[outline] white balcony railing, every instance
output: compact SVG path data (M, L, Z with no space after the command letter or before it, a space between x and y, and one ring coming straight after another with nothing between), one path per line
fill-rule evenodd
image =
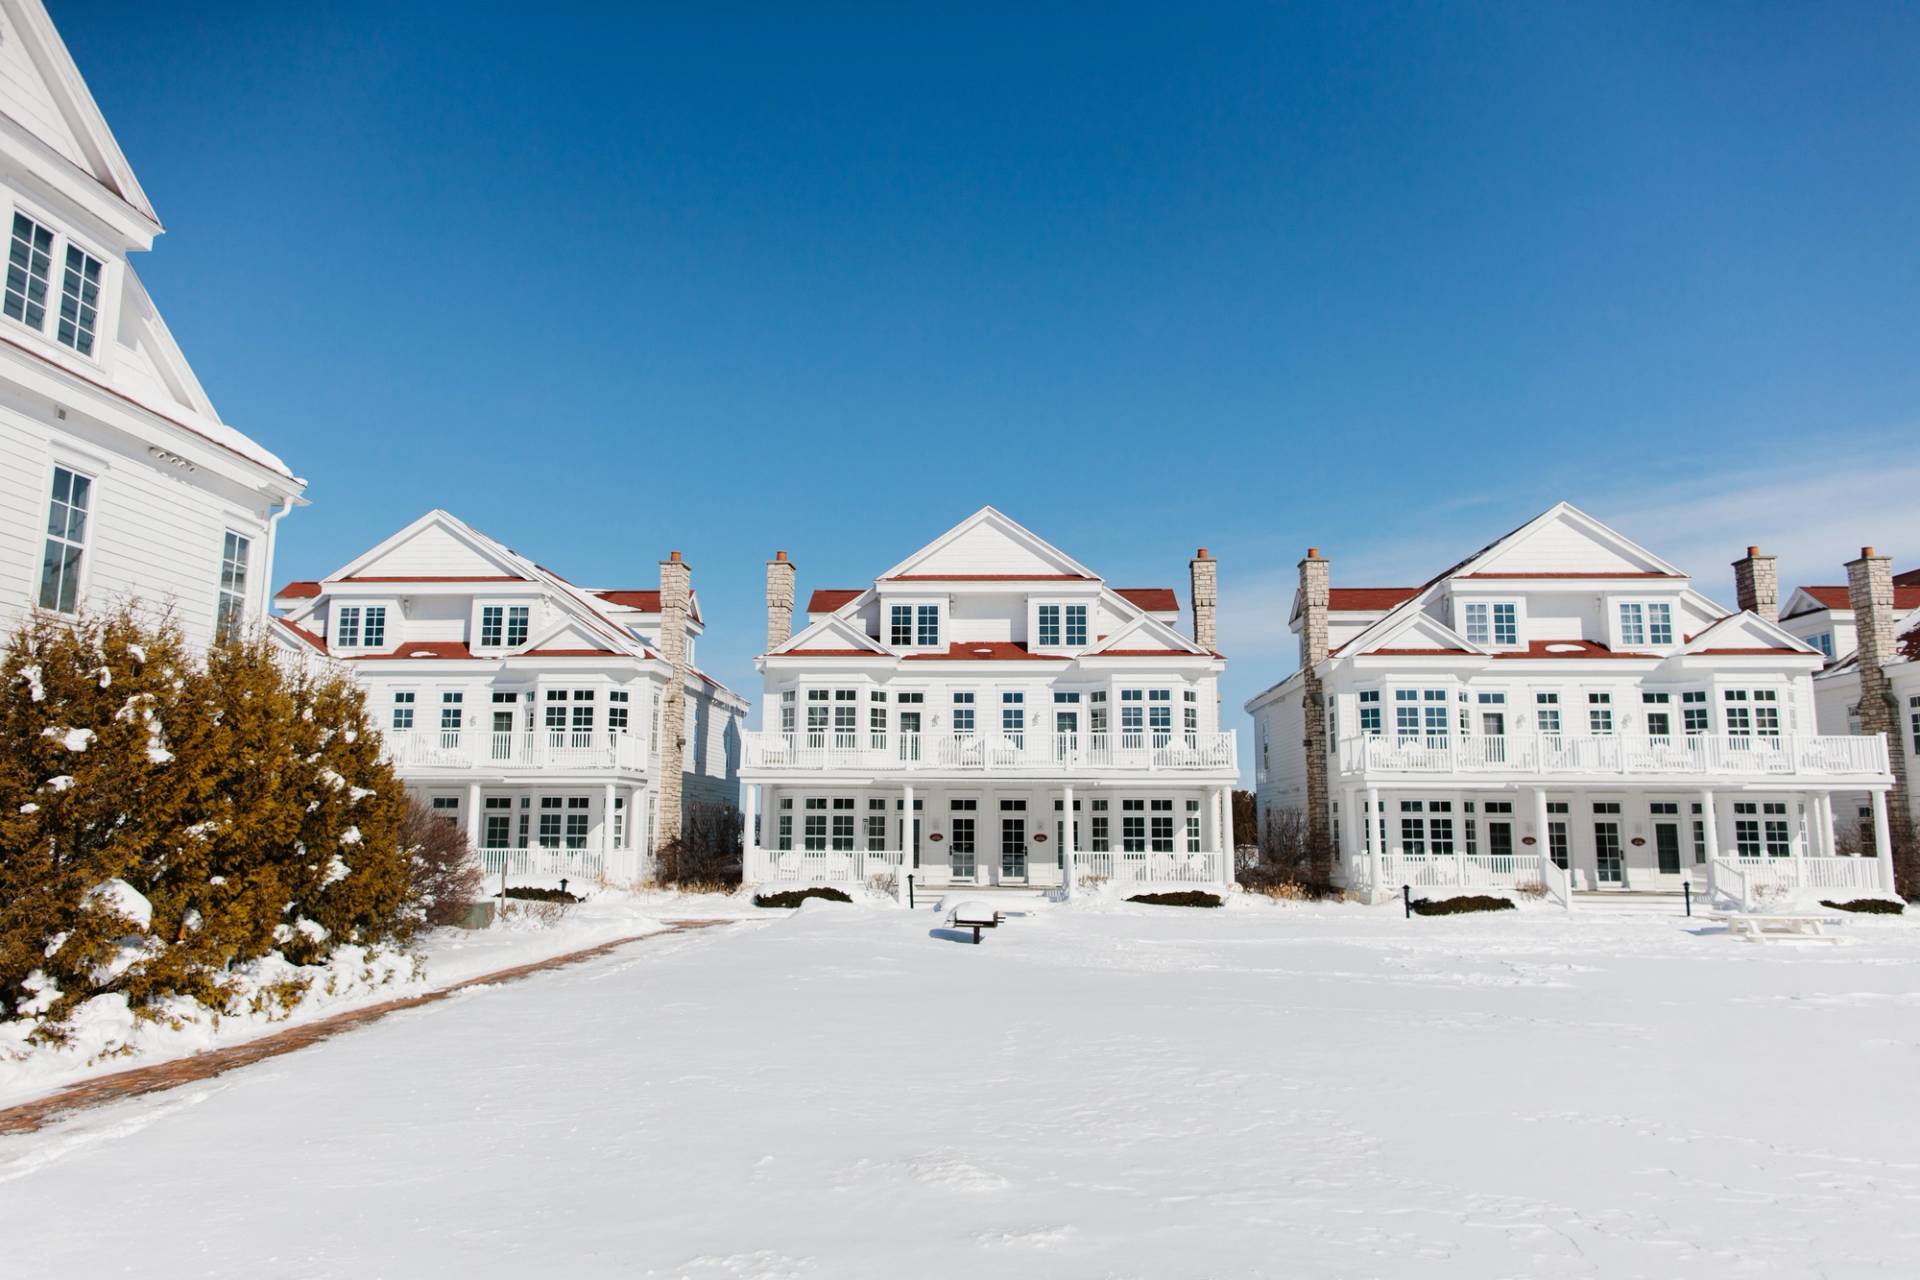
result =
M772 850L753 848L744 855L744 874L748 884L860 884L887 873L896 873L905 860L900 850ZM1225 861L1218 851L1144 852L1098 852L1081 850L1073 854L1076 882L1087 888L1108 881L1130 886L1221 885ZM1008 883L995 873L994 861L982 853L972 873L957 881L933 849L922 853L927 865L909 869L923 886ZM1018 883L1051 886L1061 883L1056 855L1040 854L1029 865Z
M1004 772L1076 770L1199 771L1232 773L1237 771L1236 733L992 734L946 735L823 730L792 733L746 733L744 761L748 769L821 771L954 772Z
M1536 734L1493 736L1416 735L1353 738L1341 742L1341 772L1366 775L1431 774L1814 776L1818 777L1875 778L1889 774L1885 740L1877 736L1701 735L1678 737L1611 735Z
M532 731L502 732L462 730L391 732L385 738L387 758L398 767L474 770L569 768L644 771L648 763L644 740L634 735L608 732L537 729Z

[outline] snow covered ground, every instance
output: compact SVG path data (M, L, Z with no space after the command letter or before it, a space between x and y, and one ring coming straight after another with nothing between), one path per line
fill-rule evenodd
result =
M835 906L660 940L512 985L474 990L215 1081L109 1107L0 1145L0 1236L9 1274L62 1276L867 1277L1846 1277L1920 1274L1920 1125L1905 1095L1920 1059L1920 928L1903 920L1848 920L1845 946L1741 943L1676 918L1546 911L1404 921L1392 908L1259 906L1228 910L1042 908L971 947L940 939L933 914Z
M245 1014L215 1017L183 1000L180 1023L135 1020L120 997L94 999L77 1012L68 1044L55 1048L26 1041L28 1021L0 1022L0 1107L16 1104L90 1078L229 1046L320 1018L454 984L470 978L627 937L660 931L662 919L727 917L755 912L749 901L724 896L653 892L629 894L608 892L563 911L517 902L499 924L486 930L438 929L421 935L410 957L343 948L328 964L301 970L271 959L255 965L252 975L260 984L297 974L311 980L309 994L290 1015Z

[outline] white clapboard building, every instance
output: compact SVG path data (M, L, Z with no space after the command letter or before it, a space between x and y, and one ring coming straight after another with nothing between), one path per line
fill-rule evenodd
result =
M1882 739L1819 731L1811 679L1825 660L1819 651L1754 611L1731 612L1696 590L1687 572L1564 502L1416 587L1337 586L1317 549L1302 560L1291 624L1302 644L1302 668L1253 698L1259 821L1269 825L1289 810L1304 816L1308 842L1324 840L1340 883L1385 894L1407 885L1541 886L1568 904L1574 891L1678 890L1685 882L1751 899L1763 885L1874 892L1890 886L1890 862L1847 855L1835 837L1835 794L1859 791L1882 803L1892 780Z
M340 662L366 687L370 711L386 735L388 754L411 791L464 827L490 873L506 868L514 880L630 881L644 877L656 844L679 833L687 816L702 806L717 820L734 809L746 702L700 671L695 650L705 626L688 565L676 551L662 564L658 589L588 589L573 584L443 511L435 509L321 580L289 582L276 593L276 635L291 650Z
M40 0L0 0L0 190L8 232L6 277L0 296L0 628L11 631L36 608L65 616L137 601L154 616L167 611L198 647L267 614L275 523L299 500L303 485L279 459L221 420L133 268L130 255L150 249L163 228Z
M1231 789L1238 774L1234 732L1219 724L1217 683L1225 661L1214 649L1215 563L1203 549L1192 562L1194 633L1178 631L1179 605L1171 588L1112 588L1098 573L993 508L984 508L858 588L814 591L803 629L791 635L796 567L783 552L768 565L769 627L760 731L747 734L744 770L748 881L760 884L859 883L911 874L921 886L1221 885L1231 879Z

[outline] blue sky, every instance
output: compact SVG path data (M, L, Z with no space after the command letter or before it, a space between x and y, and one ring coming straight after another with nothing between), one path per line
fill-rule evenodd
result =
M284 523L277 577L317 576L437 504L584 584L650 586L667 549L686 552L710 622L703 664L748 693L762 634L762 563L778 547L798 559L801 588L859 584L985 502L999 506L1121 585L1178 585L1196 545L1219 555L1231 707L1291 668L1284 618L1296 560L1309 543L1333 555L1336 583L1416 581L1562 497L1584 505L1729 594L1727 562L1750 540L1781 551L1787 580L1832 580L1862 541L1920 554L1917 222L1920 8L1899 5L1279 6L1150 9L638 6L54 3L49 6L169 231L139 268L217 406L310 479L312 504Z

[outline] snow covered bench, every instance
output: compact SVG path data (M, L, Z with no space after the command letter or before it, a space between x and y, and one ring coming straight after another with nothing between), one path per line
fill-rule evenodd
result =
M1839 938L1827 933L1825 927L1838 922L1833 916L1813 915L1711 913L1706 918L1726 924L1730 935L1758 943L1782 938L1839 942Z
M982 940L983 929L996 927L1004 921L1004 915L986 904L975 901L965 901L955 905L949 914L947 922L951 927L972 930L974 944L978 945Z

